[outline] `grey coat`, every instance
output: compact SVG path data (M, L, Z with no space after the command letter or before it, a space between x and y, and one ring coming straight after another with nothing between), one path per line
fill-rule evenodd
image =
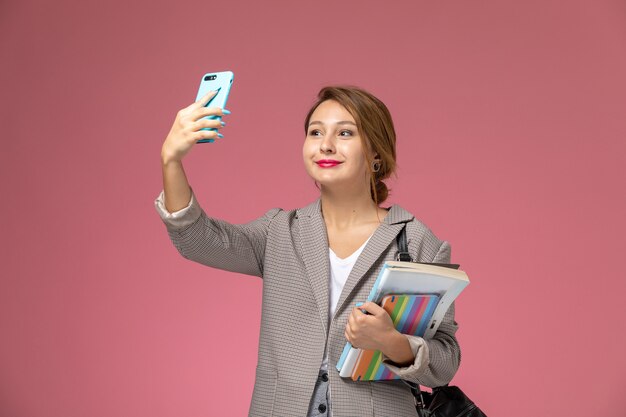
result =
M214 268L263 277L262 313L256 378L249 416L305 416L326 348L329 356L329 378L332 413L333 417L416 416L413 397L408 386L401 381L379 382L355 382L340 377L335 367L345 344L344 329L354 304L365 301L384 262L393 259L397 251L395 239L402 227L406 224L409 250L415 260L427 262L450 262L450 245L436 237L430 229L401 207L394 204L365 247L349 276L338 301L335 316L329 320L329 261L327 236L319 199L304 208L287 211L274 208L258 219L246 224L236 225L206 216L193 195L189 207L170 215L165 208L162 193L155 203L172 241L183 257ZM408 367L398 368L385 357L385 363L403 379L431 387L449 383L458 368L461 354L455 335L457 329L453 304L432 340L411 336L409 341L416 356L415 362Z

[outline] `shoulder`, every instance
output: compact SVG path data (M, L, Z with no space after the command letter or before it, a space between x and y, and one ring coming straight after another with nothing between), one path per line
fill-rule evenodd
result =
M393 211L397 217L405 218L407 237L407 243L411 254L417 261L424 262L432 262L440 251L450 251L450 244L436 235L428 225L411 213L398 205L393 205L390 209L390 214Z
M294 225L294 221L300 218L321 217L321 214L319 200L316 200L308 205L300 208L285 209L281 208L273 208L267 211L262 217L264 219L273 226L286 226L290 227Z

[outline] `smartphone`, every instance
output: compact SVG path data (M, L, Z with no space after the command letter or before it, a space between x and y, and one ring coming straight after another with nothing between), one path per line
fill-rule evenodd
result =
M197 101L210 91L217 90L218 92L213 98L209 100L205 107L219 107L224 109L230 92L234 76L233 72L229 71L222 71L224 72L208 73L203 75L197 95L196 100ZM210 143L214 142L214 139L201 139L196 143ZM216 120L221 120L221 116L207 116L206 119ZM214 128L205 128L202 130L217 130Z

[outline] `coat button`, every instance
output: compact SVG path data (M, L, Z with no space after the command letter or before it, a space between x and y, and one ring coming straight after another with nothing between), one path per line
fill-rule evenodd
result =
M318 406L318 410L320 413L324 413L325 412L327 407L326 406L325 404L321 404Z
M327 382L328 380L328 374L324 373L323 373L321 377L322 381Z

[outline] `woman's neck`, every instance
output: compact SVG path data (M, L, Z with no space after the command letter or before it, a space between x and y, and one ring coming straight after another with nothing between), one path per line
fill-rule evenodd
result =
M381 222L387 211L376 206L370 195L369 190L366 193L361 190L330 190L326 187L321 187L321 204L323 216L327 226L339 229L347 228L367 222Z

